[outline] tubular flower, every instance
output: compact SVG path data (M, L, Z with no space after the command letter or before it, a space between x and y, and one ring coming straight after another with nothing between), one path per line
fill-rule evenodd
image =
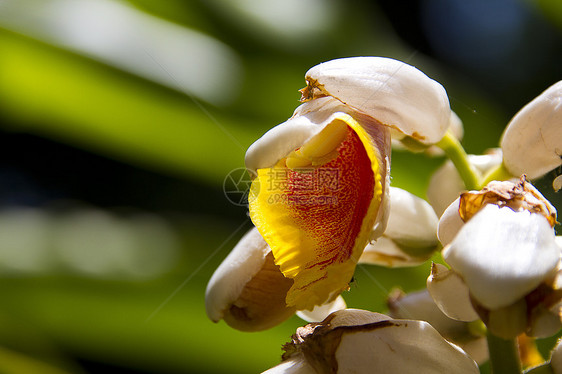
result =
M291 341L284 346L283 362L277 366L268 370L263 374L364 373L376 372L387 373L440 373L453 371L457 373L479 373L476 363L459 348L449 343L427 322L410 320L394 319L382 314L361 310L347 309L332 313L324 321L298 328Z
M293 283L286 296L286 305L300 310L309 309L334 299L346 289L365 246L384 232L388 215L389 173L390 165L390 129L394 129L425 144L430 144L441 139L449 124L450 110L447 97L443 87L413 67L391 59L371 57L359 57L329 61L312 68L306 74L307 86L301 90L303 103L290 119L269 131L249 148L246 157L246 167L255 177L252 183L249 201L250 217L271 249L274 262Z
M451 266L450 270L441 265L434 265L428 283L428 289L443 312L453 318L472 321L475 312L495 335L506 338L512 338L524 332L531 336L546 336L556 333L561 325L561 314L560 249L556 242L553 227L556 222L556 212L550 203L533 187L522 178L519 183L505 182L492 182L482 191L465 193L447 209L440 220L438 236L444 245L443 258ZM448 298L457 295L454 303Z

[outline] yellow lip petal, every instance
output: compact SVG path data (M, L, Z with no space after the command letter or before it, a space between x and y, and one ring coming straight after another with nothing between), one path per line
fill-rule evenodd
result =
M294 283L287 295L286 303L300 310L312 308L336 297L339 293L347 288L358 259L369 239L370 232L375 222L383 193L381 157L370 135L348 114L338 113L330 123L318 134L271 168L258 169L258 175L252 185L250 203L250 217L271 248L277 264L285 276L293 279Z

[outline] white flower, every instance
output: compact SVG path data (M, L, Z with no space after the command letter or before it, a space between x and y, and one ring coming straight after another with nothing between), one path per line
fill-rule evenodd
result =
M450 372L454 368L454 373L479 373L476 363L459 348L449 343L427 322L421 321L393 319L387 316L362 310L348 309L333 313L320 323L312 324L299 328L289 344L284 345L285 353L281 364L264 372L264 374L347 373L368 373L375 372L386 373L417 374Z
M535 188L522 179L520 183L504 182L492 182L482 192L466 192L445 211L439 224L439 236L445 246L443 253L444 260L451 266L451 270L435 266L428 281L428 288L440 308L450 317L467 320L474 318L471 305L494 334L503 337L513 337L525 331L530 335L546 335L555 333L560 325L558 286L558 268L560 260L560 249L556 243L553 227L556 215L554 209ZM452 295L468 295L463 301L451 301ZM556 318L550 316L553 311Z
M562 165L562 82L561 80L546 90L519 111L510 122L502 135L501 146L503 153L503 162L508 171L515 176L526 174L529 179L535 179Z
M554 233L548 221L541 215L528 212L515 212L510 208L501 208L496 205L487 205L461 229L451 244L443 250L443 258L465 281L475 299L484 306L491 309L507 306L524 296L535 288L555 269L560 257L560 252L554 240Z
M246 166L254 176L249 202L250 217L270 247L274 260L284 275L294 281L287 294L286 304L301 310L309 310L332 300L347 287L359 259L368 242L383 234L388 219L390 154L390 128L428 145L440 140L449 125L451 114L447 97L443 87L412 66L391 59L374 57L358 57L330 61L311 68L306 75L307 87L302 90L304 104L297 108L293 116L284 123L270 130L250 147L246 155Z
M394 187L390 187L390 212L386 229L383 235L375 241L368 244L359 260L359 263L374 264L393 267L418 265L426 261L438 247L439 243L436 234L438 220L430 205L424 200L404 190Z
M244 236L215 272L208 284L205 297L207 314L212 321L217 322L223 318L232 327L245 331L256 331L266 329L276 325L294 314L296 308L285 306L285 299L286 293L292 284L292 280L285 278L273 262L273 257L270 249L257 230L253 228Z
M425 290L404 294L400 292L391 293L388 300L389 314L392 318L422 320L428 322L433 327L447 340L459 346L471 357L479 364L487 361L488 357L488 351L485 333L481 333L475 329L468 323L453 319L444 314L438 307L427 289Z

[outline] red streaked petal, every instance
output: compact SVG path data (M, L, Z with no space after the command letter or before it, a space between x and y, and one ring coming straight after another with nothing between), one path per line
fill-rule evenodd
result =
M367 243L383 197L385 165L372 137L350 115L338 113L330 123L318 134L271 168L259 169L258 176L252 185L252 197L250 203L250 217L271 248L277 264L285 276L295 280L287 295L287 305L294 306L299 310L312 308L336 297L339 293L347 288L358 259ZM388 131L382 127L380 131Z

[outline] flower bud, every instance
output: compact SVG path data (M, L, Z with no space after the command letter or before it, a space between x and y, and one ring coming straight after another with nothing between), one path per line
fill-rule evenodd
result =
M431 324L444 338L460 347L471 357L478 363L484 363L488 358L488 353L487 344L484 331L477 331L473 326L474 323L469 323L451 319L440 310L427 289L421 291L404 294L401 292L393 292L389 297L388 303L390 316L394 318L407 319L422 320ZM468 309L473 309L470 305Z
M272 254L267 244L254 227L244 236L214 273L207 287L206 294L206 308L207 314L212 321L217 322L222 319L232 327L244 331L259 331L275 326L295 314L295 308L285 306L285 298L288 290L293 284L292 280L284 277L278 266L274 264Z
M443 313L450 318L461 321L472 321L476 320L480 317L473 308L468 287L459 275L442 264L433 263L431 269L431 273L427 281L427 288L433 299L436 304Z
M515 183L508 181L492 181L480 191L473 191L465 192L444 211L439 221L438 228L438 236L441 243L445 246L451 242L457 233L469 219L487 204L491 204L503 207L508 207L514 211L527 211L540 214L544 216L553 228L556 221L556 211L549 201L544 198L541 193L522 177L519 182Z
M358 263L364 263L395 267L400 266L413 266L422 263L428 259L438 247L439 243L436 236L437 218L430 205L424 200L402 189L390 187L390 210L387 226L383 236L367 245Z
M555 270L560 256L560 251L554 240L554 233L547 220L541 214L533 214L528 211L516 212L507 207L501 208L496 205L486 205L464 225L450 245L443 250L443 258L464 280L468 286L473 297L486 308L495 309L510 305L534 289Z
M537 178L562 165L562 81L559 81L546 90L520 110L509 123L502 136L501 143L503 154L503 162L508 171L513 175L525 174L531 179Z
M376 372L413 374L447 372L454 368L456 373L479 373L478 368L475 362L460 349L444 340L431 325L423 321L403 320L393 319L387 316L362 310L348 309L333 313L320 323L310 324L298 329L291 342L284 345L283 363L265 372L269 374L286 373L370 373L376 368Z

